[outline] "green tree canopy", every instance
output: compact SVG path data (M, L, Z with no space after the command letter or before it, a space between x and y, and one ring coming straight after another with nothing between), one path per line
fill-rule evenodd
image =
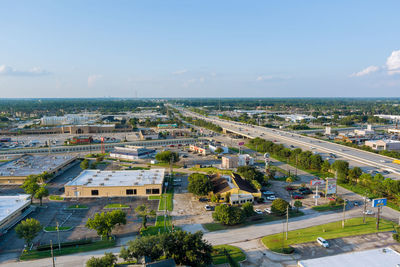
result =
M110 253L105 252L105 254L103 257L99 258L91 257L86 263L86 267L112 267L117 262L117 258L114 254L110 252Z
M179 161L179 154L177 152L167 151L169 150L157 153L155 157L157 161L168 163L170 163L172 159L173 164L174 163Z
M199 173L192 173L188 178L189 183L188 186L188 191L193 194L198 196L202 196L206 195L213 190L213 186L209 176Z
M42 185L35 193L34 197L40 200L40 206L42 206L42 201L43 197L47 197L49 194L48 189L44 186Z
M254 213L254 207L252 203L248 202L247 202L242 205L243 214L247 217L252 216Z
M35 219L31 218L29 218L24 221L22 221L16 226L15 230L19 238L23 238L25 241L26 245L29 245L37 235L42 229L42 227L39 221Z
M109 237L114 227L118 225L125 224L126 224L126 213L120 210L113 210L113 211L105 213L105 212L100 213L96 213L94 217L87 220L86 225L87 228L95 230L99 236L104 237Z
M244 215L242 209L238 207L234 206L231 206L224 204L216 207L215 210L212 215L213 219L222 223L222 224L229 225L233 225L241 223L244 219Z
M145 230L147 227L147 223L148 217L154 217L156 216L156 212L153 210L149 210L149 209L146 205L142 204L144 205L138 205L140 206L136 207L135 211L142 219L142 226Z
M276 199L272 202L271 209L272 212L278 214L278 215L282 215L286 214L287 209L288 205L290 207L289 203L283 199L277 198L279 199Z

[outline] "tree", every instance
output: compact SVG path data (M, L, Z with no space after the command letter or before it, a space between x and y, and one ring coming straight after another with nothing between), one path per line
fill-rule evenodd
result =
M253 180L255 180L259 182L259 183L263 183L264 181L264 174L257 170L255 167L251 166L241 166L237 168L237 172L244 178L250 182Z
M89 168L90 167L90 163L88 159L84 159L80 164L80 168L84 170Z
M200 230L195 233L192 233L184 231L176 231L171 233L166 233L161 236L161 243L164 250L166 258L173 258L177 265L194 266L192 267L203 266L209 266L212 262L212 247L207 241L203 240L203 234Z
M157 161L166 163L170 163L172 159L173 164L174 163L179 161L179 154L176 152L168 151L165 151L157 153L155 157Z
M29 175L25 180L21 186L22 189L24 189L25 193L31 195L31 204L36 193L40 188L40 186L38 183L38 176L36 175Z
M221 147L219 147L215 149L215 153L220 154L224 151Z
M188 191L198 196L202 196L206 195L213 190L213 186L209 177L206 175L198 173L192 173L188 178L189 183L188 186Z
M299 207L300 208L303 206L301 201L300 200L296 200L294 203L294 205L296 208L297 213L299 211Z
M42 227L39 221L35 219L31 218L29 218L24 221L22 221L16 226L15 230L18 237L24 239L27 246L28 246L42 229Z
M347 182L347 176L349 169L349 163L346 161L340 160L336 160L332 165L332 169L336 172L337 175L337 179L341 182Z
M281 216L285 214L288 206L290 207L288 202L282 199L278 198L279 199L276 199L272 202L271 209L272 212L277 214Z
M149 210L147 206L143 204L144 205L138 205L140 206L136 207L135 211L142 219L142 226L145 230L147 228L146 224L147 224L148 217L154 217L156 216L156 212L153 210Z
M109 253L105 252L105 254L103 257L99 258L91 257L86 263L86 267L109 267L114 266L114 265L117 261L117 257L112 253L111 252Z
M156 235L150 235L148 236L142 236L133 240L132 240L127 243L128 247L126 248L124 247L121 249L120 256L122 258L126 261L136 259L140 261L142 257L146 256L151 258L152 260L156 260L160 258L163 254L163 248L161 243L160 236Z
M108 238L113 229L116 225L126 224L126 213L120 210L113 210L113 211L105 213L105 212L100 213L96 213L94 217L88 219L85 226L90 229L92 229L96 231L99 236Z
M292 177L288 177L287 179L286 177L286 183L290 184L289 185L289 187L292 182L293 184L293 178Z
M234 206L229 206L225 204L216 207L215 210L212 215L213 219L222 223L226 225L233 225L241 223L244 219L244 215L242 210L238 207Z
M35 193L34 197L40 200L40 206L42 206L42 198L45 197L49 196L49 193L47 188L43 185L42 185Z
M242 207L243 212L244 216L249 217L253 215L254 213L254 208L252 203L248 202L247 202L243 204Z
M329 171L331 166L328 160L326 160L322 163L321 168L321 169L323 172L327 172Z

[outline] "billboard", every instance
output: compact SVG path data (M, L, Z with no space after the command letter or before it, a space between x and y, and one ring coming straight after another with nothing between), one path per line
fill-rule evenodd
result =
M380 199L373 199L372 203L372 207L379 207L386 206L387 204L387 200L386 198L382 198Z
M329 179L326 179L326 192L327 196L329 194L336 194L337 190L337 183L336 179L331 178L327 178Z
M245 144L244 142L239 142L238 145L241 146Z
M320 186L325 184L325 181L320 179L314 179L310 181L310 185L313 186L318 186L316 185Z

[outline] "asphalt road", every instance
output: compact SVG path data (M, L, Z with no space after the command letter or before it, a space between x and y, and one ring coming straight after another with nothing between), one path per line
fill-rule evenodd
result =
M183 112L187 115L204 119L214 123L231 132L251 138L259 137L284 143L287 145L299 146L303 148L321 153L332 153L347 160L357 162L362 166L366 166L374 168L378 168L382 170L386 170L392 173L391 177L394 178L400 179L400 165L391 162L394 160L392 158L369 152L357 149L334 143L300 135L299 134L273 129L224 120L212 117L205 117L195 113L184 110Z

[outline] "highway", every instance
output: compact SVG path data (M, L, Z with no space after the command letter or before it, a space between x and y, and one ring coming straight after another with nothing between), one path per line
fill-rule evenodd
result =
M390 172L392 178L400 179L400 165L398 164L392 163L393 158L388 157L371 152L364 151L359 149L349 147L342 145L305 136L296 133L273 129L231 121L224 120L213 117L207 117L185 110L181 109L179 110L187 116L200 118L218 125L227 131L250 138L254 138L259 137L265 139L283 143L289 146L299 146L307 150L325 153L331 153L346 160L359 163L362 166L369 166Z

